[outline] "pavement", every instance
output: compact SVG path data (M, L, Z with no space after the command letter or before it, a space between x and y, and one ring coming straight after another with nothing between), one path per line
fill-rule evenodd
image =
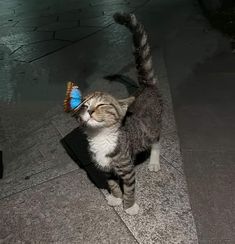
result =
M235 239L234 234L234 145L233 138L234 130L233 103L234 57L228 46L227 39L218 32L210 28L196 1L181 0L163 1L126 0L78 1L48 1L42 2L35 0L29 2L6 0L0 2L0 111L0 146L3 151L4 175L0 182L0 243L7 243L191 243L233 243ZM160 83L165 105L161 143L161 171L154 173L149 172L145 163L137 165L137 201L140 206L140 213L136 216L127 216L121 207L113 208L107 205L105 198L107 191L104 184L100 184L101 172L95 172L86 152L86 143L80 134L75 121L63 112L62 104L67 80L78 81L84 93L96 90L106 91L118 97L126 97L134 89L131 85L105 80L104 76L117 73L135 79L134 62L131 51L131 37L126 29L113 23L112 14L117 11L134 11L149 33L155 67Z
M164 54L171 91L182 156L184 164L184 171L186 176L191 205L197 229L199 243L216 243L220 244L227 243L234 243L235 239L235 190L235 182L234 178L235 170L234 138L235 132L235 109L235 98L234 94L235 84L235 58L230 41L231 38L224 36L218 31L213 29L201 14L195 7L194 14L166 41Z

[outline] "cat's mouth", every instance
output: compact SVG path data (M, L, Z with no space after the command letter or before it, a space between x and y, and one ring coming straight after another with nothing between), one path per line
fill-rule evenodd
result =
M95 127L99 127L104 125L104 121L103 120L99 121L94 118L95 117L92 117L88 118L84 121L82 122L84 122L86 126Z

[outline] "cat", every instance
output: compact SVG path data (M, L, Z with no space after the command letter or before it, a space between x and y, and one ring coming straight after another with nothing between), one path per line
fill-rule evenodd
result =
M134 14L120 13L116 13L113 17L116 22L127 27L133 35L134 51L139 86L137 94L128 98L119 100L107 93L103 92L95 92L88 95L89 99L82 106L77 115L83 125L84 131L87 135L90 153L95 164L101 169L105 171L114 173L122 182L121 187L119 181L109 177L108 182L111 194L107 197L108 205L115 206L123 203L124 210L130 215L134 215L138 213L139 207L135 200L135 175L134 160L136 155L141 152L151 148L151 153L148 167L150 171L158 171L160 167L159 159L160 149L159 141L160 137L161 121L163 106L162 100L158 88L158 81L153 71L151 54L146 32L142 24L138 22Z

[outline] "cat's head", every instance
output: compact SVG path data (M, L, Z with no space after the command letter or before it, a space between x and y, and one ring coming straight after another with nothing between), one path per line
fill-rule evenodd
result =
M100 92L94 92L86 97L90 97L82 106L77 114L84 125L90 128L105 128L113 126L120 126L123 119L127 111L129 105L134 101L135 97L130 97L125 99L119 100L110 95L106 93Z

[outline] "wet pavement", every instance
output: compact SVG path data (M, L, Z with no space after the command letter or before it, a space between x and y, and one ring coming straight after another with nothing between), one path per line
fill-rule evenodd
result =
M224 206L224 201L218 201L219 207L211 209L204 197L206 185L213 193L216 187L209 187L214 176L224 181L231 181L232 174L227 177L216 170L212 171L213 177L199 183L202 168L192 168L194 150L208 150L210 137L195 137L201 131L190 127L193 123L187 110L188 121L182 112L182 105L196 100L193 91L190 96L191 84L189 78L193 79L195 66L218 51L224 40L219 33L211 30L194 1L183 0L163 1L136 0L66 1L7 1L0 1L0 142L5 166L4 177L0 181L0 239L1 243L139 243L198 243L198 235L200 243L232 243L233 238L231 213L232 205L225 208L223 227L217 236L221 217L215 214ZM67 80L76 80L84 93L96 90L106 91L118 97L126 97L134 88L129 84L106 80L105 76L118 73L135 79L135 73L130 34L124 27L114 24L112 16L115 11L134 11L149 33L153 54L154 64L159 80L165 103L161 157L162 167L159 173L149 173L146 164L140 164L137 168L137 201L141 207L139 215L134 217L127 216L120 207L110 208L105 201L106 190L98 188L90 179L89 174L92 166L87 158L82 139L78 138L76 122L63 112L63 101ZM209 165L206 169L209 175L211 159L207 158L208 154L201 152L196 157L198 161L197 165ZM226 58L218 67L235 67ZM233 154L226 159L233 173ZM179 131L177 131L172 104L171 93L172 93L174 106ZM223 161L225 154L219 154L216 165ZM208 201L212 202L220 196L212 194ZM62 145L62 141L68 144L65 149ZM223 172L227 172L222 166L218 166ZM185 178L185 172L189 190L189 196ZM205 102L207 96L199 98ZM180 148L178 133L182 143ZM230 227L226 229L227 223L231 223ZM171 92L168 83L168 76L171 87ZM204 143L205 148L198 147ZM205 216L210 220L204 222ZM208 83L207 90L212 84ZM225 142L229 145L230 139ZM192 134L196 140L191 139ZM181 156L183 150L183 161ZM195 188L198 183L200 187Z

